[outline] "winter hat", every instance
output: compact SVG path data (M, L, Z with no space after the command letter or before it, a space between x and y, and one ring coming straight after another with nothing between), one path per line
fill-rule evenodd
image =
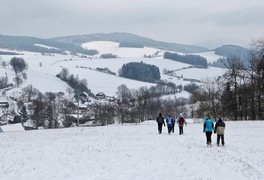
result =
M183 117L183 115L184 114L180 113L180 117Z

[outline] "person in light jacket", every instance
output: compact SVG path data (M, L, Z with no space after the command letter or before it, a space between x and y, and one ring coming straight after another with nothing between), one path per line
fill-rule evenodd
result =
M203 127L203 131L206 135L206 144L209 146L211 146L212 141L211 138L212 133L214 130L214 123L210 116L211 115L207 115L207 117L204 121Z
M168 134L170 134L172 132L173 126L175 123L175 121L173 117L172 118L172 114L169 114L167 118L166 119L167 126L168 130Z
M225 144L224 138L225 124L222 119L221 116L216 123L215 128L214 134L215 132L217 135L217 146L219 146L220 140L221 138L221 143L223 147Z

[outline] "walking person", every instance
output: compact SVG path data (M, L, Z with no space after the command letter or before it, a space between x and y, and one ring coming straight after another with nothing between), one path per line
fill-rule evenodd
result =
M217 146L219 146L220 140L221 138L221 143L223 147L225 144L224 138L225 124L220 116L217 122L216 121L215 129L214 133L217 133Z
M163 117L161 113L159 113L159 117L158 115L156 122L157 120L158 126L158 131L160 135L162 132L162 125L166 126L165 125L165 122Z
M183 115L184 114L180 113L180 116L178 120L177 121L178 127L179 125L179 135L182 135L183 133L183 129L184 123L187 127L187 124L184 118L183 119Z
M173 117L172 118L172 114L169 114L167 118L166 119L167 126L168 130L168 134L170 134L171 133L173 128L173 124L175 124L175 121Z
M174 113L171 113L171 117L175 120L172 125L172 133L174 133L175 123L176 119L174 115L172 114Z
M211 115L207 115L207 117L204 121L203 127L203 131L206 135L206 144L209 146L211 146L212 142L211 135L212 137L212 133L214 130L214 123L210 116Z

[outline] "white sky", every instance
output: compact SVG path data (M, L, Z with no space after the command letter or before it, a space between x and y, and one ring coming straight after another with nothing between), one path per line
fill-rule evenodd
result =
M158 40L170 42L181 43L205 45L212 45L226 43L249 44L254 39L262 38L264 34L264 13L263 9L264 5L264 0L200 0L198 1L192 0L94 0L27 0L23 1L15 0L1 0L0 13L0 19L1 25L0 34L9 35L22 35L42 37L46 38L69 35L86 34L96 33L125 32L133 33Z

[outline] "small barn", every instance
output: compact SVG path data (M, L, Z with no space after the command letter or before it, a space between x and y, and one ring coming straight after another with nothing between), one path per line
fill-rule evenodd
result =
M0 96L0 108L8 108L9 107L8 98L4 96Z

